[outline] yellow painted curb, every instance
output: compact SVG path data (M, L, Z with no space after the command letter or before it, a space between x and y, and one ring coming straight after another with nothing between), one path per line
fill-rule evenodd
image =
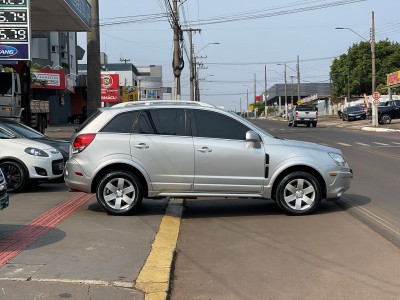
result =
M167 208L166 213L163 217L160 224L159 230L155 237L150 253L136 281L135 288L144 292L146 300L163 300L167 299L170 281L170 276L173 258L179 233L181 216L183 209L183 199L171 199Z

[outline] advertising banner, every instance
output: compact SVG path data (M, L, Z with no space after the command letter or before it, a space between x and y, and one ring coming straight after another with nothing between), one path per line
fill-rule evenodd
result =
M120 102L119 85L119 74L102 74L101 77L101 101L104 102Z
M387 86L391 86L398 85L400 84L400 71L396 71L398 72L391 73L387 75Z
M31 71L31 75L32 81L31 87L34 88L52 89L61 90L65 90L66 87L65 72L62 70L42 69L44 70L37 70Z
M122 89L122 102L137 101L138 101L138 87L136 86L123 86Z

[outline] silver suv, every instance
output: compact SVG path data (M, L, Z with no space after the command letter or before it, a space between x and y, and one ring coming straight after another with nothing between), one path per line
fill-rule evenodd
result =
M350 186L352 172L340 150L317 144L276 138L239 116L202 102L160 100L132 102L118 104L111 108L101 108L89 118L74 134L70 157L66 164L65 173L65 181L70 190L96 193L99 204L110 214L125 215L133 212L144 198L178 197L183 198L208 197L232 197L273 199L286 214L293 215L311 214L323 199L340 197Z

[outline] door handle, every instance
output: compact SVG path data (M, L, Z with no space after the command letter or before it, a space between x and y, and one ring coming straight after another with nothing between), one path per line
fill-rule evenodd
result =
M212 149L211 149L207 147L203 147L196 150L199 152L205 153L208 152L212 152Z
M144 143L140 143L133 146L136 148L141 149L146 149L150 147L146 144Z

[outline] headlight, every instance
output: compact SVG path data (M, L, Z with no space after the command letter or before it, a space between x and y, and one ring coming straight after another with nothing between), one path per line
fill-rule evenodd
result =
M330 156L335 162L338 166L349 167L345 159L341 154L337 153L329 153Z
M24 150L27 154L35 156L48 157L50 156L44 151L40 149L31 147L29 147Z

